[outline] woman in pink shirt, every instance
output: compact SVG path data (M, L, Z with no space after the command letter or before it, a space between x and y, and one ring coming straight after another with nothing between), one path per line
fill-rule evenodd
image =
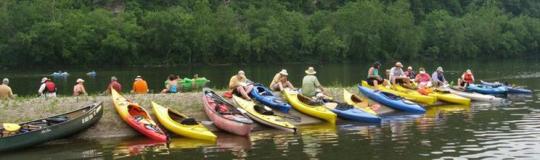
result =
M426 73L425 68L421 67L420 69L419 67L419 74L416 75L415 80L418 84L418 87L421 88L431 87L432 86L431 82L431 78L429 74Z

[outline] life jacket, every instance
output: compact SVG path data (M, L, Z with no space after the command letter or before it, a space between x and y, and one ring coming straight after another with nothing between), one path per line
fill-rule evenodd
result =
M171 85L169 88L169 92L172 93L177 93L177 85Z
M56 88L55 83L51 81L47 81L45 84L46 86L46 90L44 91L51 93L56 92Z
M473 83L473 75L468 73L465 73L464 76L464 81L468 83Z

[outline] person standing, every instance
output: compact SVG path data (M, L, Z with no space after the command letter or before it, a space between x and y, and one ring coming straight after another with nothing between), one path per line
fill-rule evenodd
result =
M245 99L251 101L251 99L248 94L249 93L251 92L253 88L253 84L251 83L249 83L244 71L240 70L237 74L231 77L229 83L229 89L232 90L233 94L239 94Z
M87 95L86 88L85 90L84 83L85 81L83 79L79 78L76 81L76 85L74 85L73 92L73 96Z
M130 92L137 94L147 94L149 91L148 85L146 81L141 77L143 76L137 75L135 79L133 84L132 91Z
M41 81L42 84L38 90L39 95L43 97L49 98L50 97L56 97L57 88L56 87L55 83L50 79L46 77L43 77Z
M14 97L14 95L11 88L7 85L9 85L9 80L8 78L4 78L2 81L2 84L0 86L0 100L11 99L15 98Z
M433 71L432 78L431 76L433 82L432 83L434 87L438 87L443 86L446 84L447 84L447 82L444 76L444 71L442 67L440 65L434 73Z
M315 76L317 72L315 71L314 67L308 67L307 71L306 69L305 71L306 75L304 77L302 81L302 93L303 95L311 97L324 98L325 96L323 92L325 91L324 87L322 86L318 80L319 79Z
M111 82L109 83L105 92L108 94L111 94L111 88L115 90L120 93L122 92L122 86L118 81L117 77L113 76L111 78Z
M288 75L287 70L283 69L278 73L276 73L271 83L270 84L270 88L275 91L281 91L285 88L294 88L294 87L290 81L288 79Z

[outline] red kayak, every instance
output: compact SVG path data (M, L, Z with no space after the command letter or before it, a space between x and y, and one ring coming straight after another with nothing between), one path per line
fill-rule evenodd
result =
M150 116L146 110L137 104L129 101L122 96L113 89L111 89L113 103L116 109L122 120L123 120L129 125L136 130L142 134L154 140L162 142L166 142L168 138L166 134L163 131L155 122Z
M208 117L213 121L214 125L218 128L237 135L244 136L249 136L250 133L254 126L253 125L254 122L236 108L222 97L218 95L210 89L206 88L202 90L204 94L202 99L204 104L204 110Z

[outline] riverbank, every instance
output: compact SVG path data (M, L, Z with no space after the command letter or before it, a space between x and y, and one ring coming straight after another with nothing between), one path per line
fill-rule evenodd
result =
M139 136L137 133L121 120L114 109L110 96L104 96L92 95L84 97L62 97L46 99L44 98L20 97L13 100L5 101L0 101L0 122L5 122L18 123L55 115L75 110L87 104L102 101L104 108L103 118L94 126L81 133L76 135L75 138L86 139ZM202 109L203 104L201 98L202 92L189 92L177 94L152 94L140 95L128 94L124 95L129 99L141 105L151 112L151 102L154 101L160 104L174 109L191 116L202 122L213 131L218 131L211 123ZM296 125L301 125L321 123L321 121L304 115L292 110L291 115L301 117L301 122L291 122ZM342 92L343 88L329 88L328 93L336 97L340 100L342 96ZM263 130L267 128L258 126L254 130ZM358 92L352 88L346 88L350 91ZM215 91L220 95L225 91Z

